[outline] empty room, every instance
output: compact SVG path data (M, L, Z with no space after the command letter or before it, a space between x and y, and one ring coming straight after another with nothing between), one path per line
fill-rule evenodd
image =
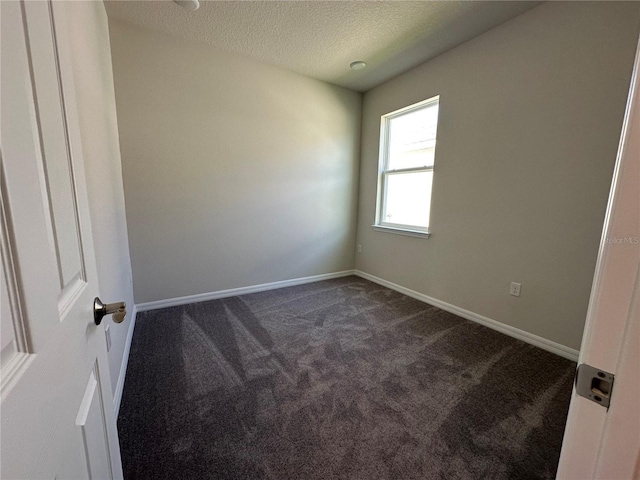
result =
M2 309L0 477L10 479L597 479L640 479L640 175L639 2L423 1L5 0L1 2Z

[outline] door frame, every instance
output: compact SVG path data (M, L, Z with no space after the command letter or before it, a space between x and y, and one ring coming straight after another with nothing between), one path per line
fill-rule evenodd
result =
M634 403L636 411L640 406L638 391L640 381L637 377L640 365L632 365L638 361L638 339L628 333L637 330L640 320L637 307L640 269L640 190L640 166L640 38L639 38L619 145L585 325L578 363L585 363L615 375L622 374L614 382L609 409L580 396L573 390L557 475L559 479L583 479L600 477L603 471L607 472L607 478L617 478L621 471L640 473L640 459L636 458L640 447L640 422L634 436L631 422L639 422L639 418L629 406ZM626 373L634 370L636 379Z

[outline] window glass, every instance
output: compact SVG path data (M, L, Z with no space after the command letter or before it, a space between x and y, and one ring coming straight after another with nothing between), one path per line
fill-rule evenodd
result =
M384 222L410 226L428 227L429 223L429 212L430 208L432 180L433 172L430 171L415 173L404 173L392 174L387 176L387 198Z
M389 158L388 169L394 170L426 166L433 166L434 161L438 111L438 103L391 119L389 123Z

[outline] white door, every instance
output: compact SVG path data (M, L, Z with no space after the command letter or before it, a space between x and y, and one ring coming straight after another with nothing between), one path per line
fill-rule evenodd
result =
M615 375L609 410L573 392L558 472L558 479L640 479L640 77L640 47L639 43L626 113L593 286L579 361Z
M66 34L64 6L56 1L4 1L0 2L1 28L1 121L0 144L2 158L1 211L2 235L1 426L1 475L3 479L100 479L123 478L113 408L103 326L96 326L93 319L93 301L98 292L71 65ZM112 322L110 315L102 322Z

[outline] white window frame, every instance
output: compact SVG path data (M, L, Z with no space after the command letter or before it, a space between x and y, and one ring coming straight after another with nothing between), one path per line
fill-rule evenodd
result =
M396 118L420 109L439 103L440 96L438 95L425 100L381 116L379 161L378 168L378 178L375 222L372 226L375 230L412 236L428 238L431 234L430 230L430 226L424 227L387 222L383 220L382 216L385 210L386 198L386 187L388 175L395 175L411 173L429 172L433 172L433 166L390 170L387 167L389 160L389 143L390 121Z

